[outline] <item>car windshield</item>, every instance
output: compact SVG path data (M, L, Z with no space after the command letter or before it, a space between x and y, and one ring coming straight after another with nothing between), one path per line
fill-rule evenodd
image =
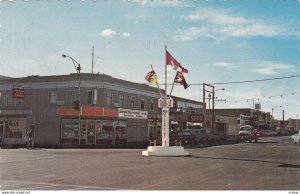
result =
M248 127L244 127L239 130L241 131L250 131L252 129Z

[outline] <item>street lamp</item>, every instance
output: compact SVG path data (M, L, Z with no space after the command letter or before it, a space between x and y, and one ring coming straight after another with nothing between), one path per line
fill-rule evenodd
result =
M81 91L80 87L81 83L81 77L80 79L81 75L80 77L81 68L80 64L73 58L64 54L62 54L62 57L65 58L70 58L74 66L76 71L77 71L78 77L78 98L77 96L78 101L76 102L76 106L79 106L78 116L79 122L79 129L78 133L79 139L79 144L80 146L81 130L81 104L80 100L81 96L80 91Z
M273 131L273 113L274 109L278 107L283 107L280 105L278 105L274 107L273 106L272 111L271 124L271 128Z

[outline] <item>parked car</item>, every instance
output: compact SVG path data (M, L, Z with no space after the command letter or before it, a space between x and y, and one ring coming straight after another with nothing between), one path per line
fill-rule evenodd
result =
M275 131L271 130L260 130L259 132L260 136L276 136L279 134Z
M295 134L291 136L291 138L295 144L298 143L300 143L300 132L297 134Z
M214 133L209 133L209 140L212 141L224 141L228 139L227 135L224 133L220 132L216 132Z
M178 144L180 141L181 143L181 145L190 145L195 143L196 141L195 136L189 131L179 131L177 132L171 133L170 136L170 144L175 144L176 140Z
M188 128L183 131L187 131L191 133L194 137L196 142L199 143L203 143L207 142L211 140L209 136L209 130L205 128Z

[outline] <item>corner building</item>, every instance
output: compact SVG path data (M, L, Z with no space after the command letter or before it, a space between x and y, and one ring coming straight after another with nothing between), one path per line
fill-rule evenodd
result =
M137 144L148 144L149 139L157 137L161 135L161 109L158 108L159 93L157 88L142 84L135 83L119 79L103 74L82 74L78 74L47 76L31 76L20 78L6 78L0 81L0 144L5 145L20 145L25 143L24 139L29 129L34 128L35 144L46 146L74 145L99 145L107 146ZM174 107L170 112L170 122L171 130L182 130L186 128L187 124L202 123L204 119L202 102L185 99L173 96L174 100Z

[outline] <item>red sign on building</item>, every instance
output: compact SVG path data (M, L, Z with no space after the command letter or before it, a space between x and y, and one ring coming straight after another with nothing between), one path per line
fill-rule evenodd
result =
M81 110L67 109L57 109L57 114L60 116L78 116L79 114L82 116L97 116L114 117L118 117L118 113L117 111L107 110L102 107L89 107L83 106L82 105Z
M17 88L13 88L13 97L16 98L24 98L25 96L25 90L23 89Z
M204 122L204 115L202 114L200 115L191 115L190 117L190 121L193 122Z

